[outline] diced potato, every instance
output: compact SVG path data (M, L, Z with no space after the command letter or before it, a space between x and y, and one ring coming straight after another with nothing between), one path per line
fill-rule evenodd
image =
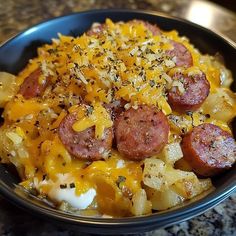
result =
M146 187L146 191L148 198L151 202L152 204L152 208L156 210L165 210L175 206L179 204L188 199L190 199L212 188L212 184L210 179L205 179L199 180L196 176L188 179L183 179L178 181L174 184L168 189L166 189L163 191L159 191L152 188Z
M208 179L199 179L199 184L202 190L202 191L206 191L213 187L212 182L210 178L206 178Z
M164 162L161 160L153 158L147 158L149 159L145 159L144 164L143 177L143 181L145 185L158 190L162 189L165 186L167 186L167 181L166 183L164 174L166 166Z
M0 142L2 146L1 150L0 148L0 152L1 162L4 163L10 163L9 157L8 159L9 154L8 154L11 149L12 151L13 145L13 143L6 137L6 133L5 129L1 128L0 131Z
M183 179L175 182L171 188L174 191L184 198L187 199L189 199L195 196L202 191L201 190L199 183L199 182L196 176L194 177L196 178Z
M172 165L177 161L183 157L182 148L181 150L180 143L175 142L173 143L167 144L164 148L161 154L160 153L160 158L166 163L168 163Z
M226 88L218 88L216 93L210 94L205 101L202 106L203 112L206 114L210 114L211 118L213 119L220 120L225 122L229 122L235 117L236 111L236 94Z
M10 101L10 100L16 93L17 88L16 81L16 77L13 75L9 73L5 72L0 72L0 107L2 107L4 106L6 102Z
M224 87L229 88L233 81L232 72L224 67L224 66L221 65L223 64L218 63L217 67L218 65L220 68L220 77L221 85Z
M155 189L159 191L163 191L176 182L181 180L184 179L189 179L194 178L196 177L194 173L192 172L188 172L175 169L170 165L167 165L161 160L153 158L147 158L149 159L145 159L144 163L143 180L144 184L149 187Z
M192 172L184 171L176 169L175 169L171 166L167 166L166 169L164 176L165 175L166 182L167 180L167 185L170 186L175 183L175 182L180 181L184 179L190 179L197 178L195 174Z
M211 188L212 186L211 180L209 179L205 179L199 180L195 175L195 178L185 179L178 181L170 188L185 199L190 199L194 197Z
M5 128L4 126L0 128L0 142L2 146L0 150L0 155L2 164L3 163L7 163L11 162L12 163L16 166L18 171L22 178L24 178L23 171L24 173L25 169L22 164L21 161L23 161L22 158L26 158L28 157L28 153L24 145L23 139L17 134L16 129L16 128L9 127Z
M135 215L143 215L151 213L152 207L152 206L151 202L147 200L147 196L145 190L143 189L141 189L135 193L132 198L132 205L131 212Z
M220 82L221 86L226 87L230 87L233 81L232 72L226 68L225 68L224 64L224 60L222 56L223 55L217 54L216 53L215 57L208 57L208 59L211 59L212 66L213 66L219 69L220 75ZM207 59L207 56L206 57Z
M183 202L184 200L184 198L175 192L170 189L167 189L164 191L163 192L155 190L156 189L147 188L146 190L148 198L151 202L152 204L152 208L155 210L165 210L175 206Z

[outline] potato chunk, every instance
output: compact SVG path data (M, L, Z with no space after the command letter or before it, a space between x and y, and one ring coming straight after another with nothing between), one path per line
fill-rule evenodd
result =
M164 191L177 181L184 179L189 179L194 178L196 177L194 173L192 172L183 171L175 169L170 165L167 165L161 160L153 158L147 158L149 159L145 159L144 163L143 180L144 184L149 187L153 188L160 191Z
M144 161L143 181L148 198L151 201L153 209L158 210L165 210L169 208L173 207L181 203L186 200L190 199L198 195L211 188L212 184L210 179L206 179L202 180L198 179L196 175L192 172L175 169L171 164L165 164L162 160L153 158L149 158Z
M220 120L224 122L229 122L235 117L236 109L236 94L226 88L218 88L216 92L217 93L210 94L202 106L203 112L206 114L210 114L211 118L213 119Z
M164 162L172 165L177 161L183 157L182 148L181 150L180 143L176 142L168 144L164 147L164 148L160 156L160 157Z
M17 87L16 82L16 77L13 75L9 73L5 72L0 72L0 107L5 107L3 106L7 103L6 102L10 101L12 97L16 94Z
M137 216L139 215L143 215L151 213L152 206L151 202L147 200L147 196L145 191L144 189L140 189L140 190L136 192L132 198L132 206L131 210L133 214Z
M147 158L149 159L145 159L144 164L143 177L143 181L145 185L155 189L159 190L167 186L167 183L164 175L166 166L164 162L158 159L152 158Z
M152 208L155 210L165 210L175 206L183 202L184 200L185 199L178 194L170 189L168 189L162 192L160 191L154 190L156 189L147 188L146 190L148 197L152 204Z

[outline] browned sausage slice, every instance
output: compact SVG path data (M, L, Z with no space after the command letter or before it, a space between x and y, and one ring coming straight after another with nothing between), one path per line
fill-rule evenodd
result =
M174 60L177 67L191 67L193 65L193 61L192 56L190 52L183 44L176 42L172 40L171 43L172 44L174 48L171 50L166 51L166 54Z
M115 134L118 151L128 158L134 160L140 160L155 154L159 153L164 146L168 142L169 125L166 116L162 112L157 110L157 108L144 105L138 107L136 110L132 108L120 114L120 116L116 119L115 124Z
M91 161L92 160L97 160L105 158L107 153L111 149L113 136L112 129L106 129L103 139L95 139L95 129L96 128L92 127L80 132L77 132L72 129L72 125L76 122L76 118L77 114L75 113L71 113L64 118L61 123L58 130L59 137L61 141L68 151L71 154L77 158Z
M161 34L161 30L160 29L157 25L149 23L149 22L141 20L136 19L136 20L129 21L128 23L132 24L130 25L135 24L143 24L146 28L147 29L154 35L152 36L159 35Z
M173 110L180 112L193 111L198 109L208 96L210 88L210 85L204 73L202 72L201 74L191 75L193 76L184 75L181 73L175 73L173 77L173 81L178 81L179 85L180 86L172 86L168 93L168 101L171 106ZM181 91L180 87L182 87L184 91Z
M43 84L39 84L39 80L38 82L39 77L42 73L40 69L37 69L31 73L28 77L26 77L23 83L20 87L19 93L23 95L25 99L28 99L33 98L39 96L41 96L45 90L47 86L48 82L48 80L46 79Z
M182 143L182 150L184 155L184 159L191 165L194 171L200 175L208 177L218 174L224 170L229 168L233 165L236 160L236 145L235 141L231 135L227 132L223 130L219 127L215 125L206 123L193 128L193 130L184 137Z

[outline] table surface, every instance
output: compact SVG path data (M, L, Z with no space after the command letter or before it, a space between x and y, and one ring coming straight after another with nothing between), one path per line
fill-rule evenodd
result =
M25 0L12 0L6 1L0 0L0 43L26 28L41 21L49 18L83 10L115 7L120 8L141 9L161 11L176 16L185 18L196 23L200 24L224 35L231 40L236 42L236 14L213 4L203 1L175 0L120 0L122 1L102 0L98 1L92 0L82 0L78 1L74 0L53 0L47 1L33 0L29 1ZM138 235L180 235L185 236L196 235L236 235L236 193L233 193L229 198L217 206L203 214L192 219L173 226ZM5 200L0 195L0 235L6 235L10 236L17 235L27 235L44 236L48 235L52 236L57 235L65 236L80 235L85 235L68 229L64 229L45 220L39 219L12 205Z

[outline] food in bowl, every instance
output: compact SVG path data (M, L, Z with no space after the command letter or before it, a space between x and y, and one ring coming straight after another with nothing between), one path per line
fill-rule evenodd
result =
M231 130L230 123L235 116L236 104L236 96L229 88L232 81L231 73L214 57L202 54L184 37L180 37L176 31L165 32L155 25L139 20L114 23L108 18L104 24L95 23L90 30L79 37L74 37L59 35L59 39L53 39L52 44L44 45L38 49L38 56L30 60L27 66L16 77L2 71L1 76L0 104L4 109L3 114L4 122L0 130L0 154L3 163L11 163L15 165L22 180L20 184L27 190L36 192L39 197L48 199L62 210L85 215L96 215L125 216L149 214L154 210L165 210L180 204L212 188L211 177L225 171L234 164L236 156L236 145Z

